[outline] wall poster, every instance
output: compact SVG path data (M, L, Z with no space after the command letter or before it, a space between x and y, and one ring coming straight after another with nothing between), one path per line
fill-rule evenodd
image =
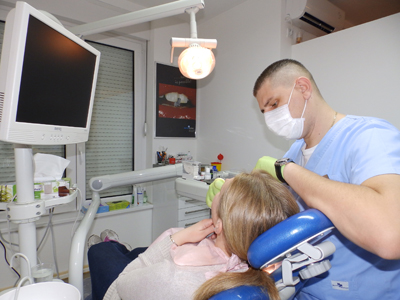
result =
M196 137L196 80L188 79L181 74L178 67L156 63L156 68L156 137Z

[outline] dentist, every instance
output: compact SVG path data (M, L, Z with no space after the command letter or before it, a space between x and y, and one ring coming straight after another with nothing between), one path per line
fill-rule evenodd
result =
M347 116L337 112L325 102L310 72L299 62L288 58L274 63L264 70L255 83L253 93L256 98L268 128L283 138L296 140L282 160L264 156L257 161L256 169L263 169L288 186L297 196L297 201L301 209L315 208L323 212L334 224L336 228L327 239L332 241L337 249L331 261L332 267L327 275L310 279L304 288L296 295L296 299L371 299L398 299L400 288L400 132L387 121L370 117Z
M296 140L282 159L265 156L258 160L255 169L263 169L288 186L296 196L300 209L315 208L323 212L334 224L336 229L325 238L335 244L336 250L331 260L332 267L328 273L310 279L298 293L295 299L302 300L332 299L351 300L355 299L372 300L381 299L390 300L399 299L400 285L400 132L387 121L375 118L344 115L337 112L325 102L310 72L299 62L288 58L274 63L264 70L255 83L253 93L256 98L268 128L283 138ZM223 180L215 180L210 186L207 196L207 204L210 205L213 197L223 185Z

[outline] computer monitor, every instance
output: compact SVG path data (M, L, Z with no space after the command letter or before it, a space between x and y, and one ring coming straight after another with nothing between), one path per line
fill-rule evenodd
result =
M41 12L24 2L17 2L15 8L7 15L0 65L0 140L16 144L31 145L59 145L86 142L88 138L100 56L100 52L66 29L47 15Z

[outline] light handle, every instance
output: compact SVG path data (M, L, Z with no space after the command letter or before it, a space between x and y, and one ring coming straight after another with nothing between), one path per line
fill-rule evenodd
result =
M172 47L171 50L171 63L173 63L173 56L174 48L176 47L181 48L185 48L189 47L193 43L197 44L202 47L211 49L215 49L217 46L217 40L215 39L209 39L189 38L178 38L172 37L170 42Z

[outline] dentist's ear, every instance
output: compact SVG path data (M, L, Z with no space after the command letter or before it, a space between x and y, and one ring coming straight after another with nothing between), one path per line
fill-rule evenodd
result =
M298 78L296 84L297 82L298 88L299 88L301 93L303 94L304 98L308 100L311 96L312 90L312 85L310 80L306 77L301 76L301 77Z

